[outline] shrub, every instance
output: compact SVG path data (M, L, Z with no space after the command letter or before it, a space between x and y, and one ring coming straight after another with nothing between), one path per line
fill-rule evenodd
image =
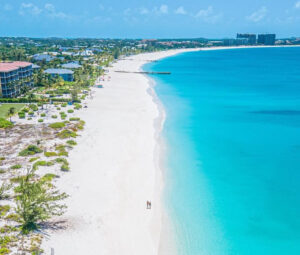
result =
M31 110L28 114L29 116L33 116L34 114L33 110L32 112Z
M61 110L61 108L59 107L57 107L57 110Z
M38 157L33 157L35 158L31 158L29 161L29 162L33 162L37 160L38 159L40 158Z
M67 164L68 165L69 164L67 160L68 159L62 158L57 158L54 160L58 163Z
M59 129L65 127L65 123L63 122L56 122L51 124L48 126L54 129Z
M31 171L22 179L18 187L15 188L17 208L16 211L17 215L20 217L22 225L21 228L23 234L27 234L32 231L38 229L38 225L39 223L49 219L53 216L58 216L63 214L63 210L67 207L58 203L58 202L68 197L65 193L61 193L53 188L49 189L49 185L51 185L50 181L44 178L34 178L33 171Z
M44 152L44 155L47 157L52 157L57 156L57 153L55 152Z
M41 178L47 181L50 181L50 183L53 179L59 177L57 175L50 173L46 174Z
M30 117L26 120L32 120L32 118Z
M37 111L38 110L38 106L35 104L30 104L29 107L32 111Z
M18 115L20 119L24 119L26 115L25 112L21 112L23 111L19 112L18 111Z
M60 106L65 107L67 106L67 103L64 103Z
M73 140L69 140L68 139L67 144L73 146L74 146L78 144Z
M69 171L70 169L69 165L65 164L64 163L61 167L61 171Z
M26 149L22 150L19 154L19 156L28 156L37 154L42 152L42 150L38 147L34 145L29 145Z
M47 164L47 162L45 161L38 161L34 163L32 168L33 170L37 170L39 166L46 166Z
M0 205L0 217L2 217L6 215L9 211L10 210L10 206L8 205Z
M46 117L46 114L45 113L41 113L41 117Z
M74 132L70 130L66 129L57 134L57 137L61 139L72 138L78 137L76 136L78 135Z
M57 117L57 115L52 115L51 117L54 119L58 118Z
M40 123L44 121L43 119L38 119L38 123L39 121Z
M74 113L74 110L70 109L66 112L70 113Z
M72 117L68 119L71 121L79 121L81 119L77 117Z
M13 169L19 169L23 167L19 164L15 164L17 165L14 165L10 168Z
M9 198L9 194L8 196L7 191L9 191L10 190L12 186L11 184L6 184L8 183L3 182L0 187L0 200L8 199Z
M13 127L13 124L9 121L3 118L0 118L0 128L4 128L4 129Z

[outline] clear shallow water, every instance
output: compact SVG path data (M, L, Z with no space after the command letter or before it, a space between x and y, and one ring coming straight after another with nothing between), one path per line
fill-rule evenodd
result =
M143 69L159 71L171 71L173 75L153 76L157 82L155 89L166 110L167 116L163 133L167 146L167 163L165 202L175 230L177 248L179 254L224 255L275 255L279 254L300 255L300 249L300 48L265 48L193 52L179 55L146 65Z

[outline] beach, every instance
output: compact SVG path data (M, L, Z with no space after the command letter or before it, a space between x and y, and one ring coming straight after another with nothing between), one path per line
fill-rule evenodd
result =
M129 254L158 254L159 250L161 237L163 210L161 195L163 187L163 179L160 161L159 134L163 124L163 115L148 77L141 74L113 72L114 70L131 71L140 71L142 66L149 62L190 50L184 49L162 52L141 54L125 58L113 64L102 84L105 88L93 88L93 99L88 102L88 108L81 111L78 116L86 122L85 130L77 140L78 146L70 152L69 159L71 169L70 173L59 179L56 184L59 189L70 195L66 202L68 208L65 214L52 222L56 227L45 230L46 236L42 246L46 254L51 254L51 247L55 254ZM151 209L146 209L146 201L151 201Z

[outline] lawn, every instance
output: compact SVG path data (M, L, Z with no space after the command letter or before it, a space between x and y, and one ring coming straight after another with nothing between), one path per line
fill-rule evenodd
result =
M7 115L9 108L14 107L16 112L16 113L22 109L25 105L26 104L18 104L9 103L5 104L1 104L0 107L0 118L7 118Z

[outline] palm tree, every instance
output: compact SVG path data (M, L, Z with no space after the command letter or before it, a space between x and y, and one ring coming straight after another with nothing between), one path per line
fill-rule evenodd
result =
M12 123L11 118L15 113L16 111L14 107L10 107L8 111L8 112L7 116L8 115L10 119L10 123L11 121Z

